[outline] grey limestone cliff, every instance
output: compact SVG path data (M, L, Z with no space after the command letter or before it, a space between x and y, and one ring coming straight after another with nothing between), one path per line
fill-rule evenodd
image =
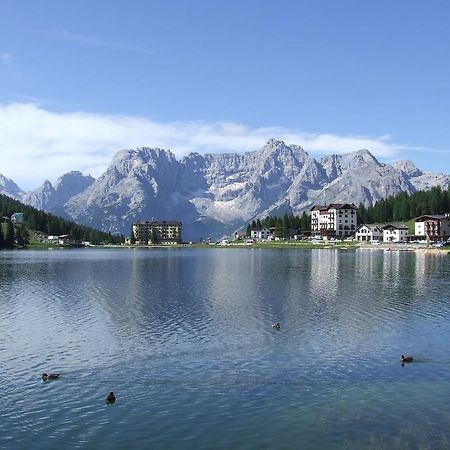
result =
M156 148L141 148L119 151L106 171L96 180L74 171L61 177L54 187L48 182L34 192L21 196L26 202L42 209L60 214L81 223L115 233L129 234L133 222L140 219L179 220L183 223L183 237L188 240L226 235L244 226L253 219L270 214L292 213L300 214L316 203L344 202L371 204L378 200L404 191L409 193L439 185L446 189L450 182L450 175L422 173L411 161L400 161L392 165L380 163L367 149L341 155L331 155L318 160L312 157L300 147L272 139L259 150L242 154L204 154L192 153L179 160L169 151Z

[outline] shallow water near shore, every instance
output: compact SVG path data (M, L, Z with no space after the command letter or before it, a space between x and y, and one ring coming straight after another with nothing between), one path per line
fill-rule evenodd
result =
M62 448L245 449L448 448L450 444L450 319L450 256L401 252L316 250L210 249L182 249L10 251L0 252L0 396L0 448ZM59 380L43 382L40 376L45 371L62 373ZM400 365L400 354L414 354L414 363ZM117 403L108 406L104 399L113 390ZM271 329L272 322L281 322L281 330Z

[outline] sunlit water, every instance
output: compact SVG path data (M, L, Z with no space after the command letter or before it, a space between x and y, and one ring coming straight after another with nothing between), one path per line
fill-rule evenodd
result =
M85 448L211 449L281 449L450 448L450 257L381 251L189 249L131 250L0 251L0 448L35 449ZM40 376L45 371L61 372L59 380L43 382ZM414 363L401 366L400 354L414 354ZM109 407L104 401L109 391L115 391L117 402ZM281 322L281 331L271 329L274 321Z

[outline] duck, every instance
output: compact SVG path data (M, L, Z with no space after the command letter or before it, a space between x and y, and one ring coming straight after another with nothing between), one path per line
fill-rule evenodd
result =
M413 362L413 357L411 356L407 356L401 355L401 361L402 363L406 363Z
M61 376L60 375L59 373L53 373L47 374L45 371L42 375L43 382L44 381L57 379Z
M111 391L108 395L106 399L106 402L109 404L111 404L115 402L116 398L113 392Z
M280 323L278 321L277 323L273 323L272 326L272 328L279 330L281 327Z

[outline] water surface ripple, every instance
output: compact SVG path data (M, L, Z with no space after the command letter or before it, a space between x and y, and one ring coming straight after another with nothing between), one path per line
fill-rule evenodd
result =
M0 395L0 448L70 448L239 449L450 448L450 356L447 349L450 338L450 257L376 251L222 249L107 250L0 251ZM43 382L40 376L45 371L61 372L60 380ZM415 362L402 366L398 360L401 354L414 354ZM116 392L117 402L109 407L104 399L109 391ZM280 331L270 327L276 320L282 324Z

